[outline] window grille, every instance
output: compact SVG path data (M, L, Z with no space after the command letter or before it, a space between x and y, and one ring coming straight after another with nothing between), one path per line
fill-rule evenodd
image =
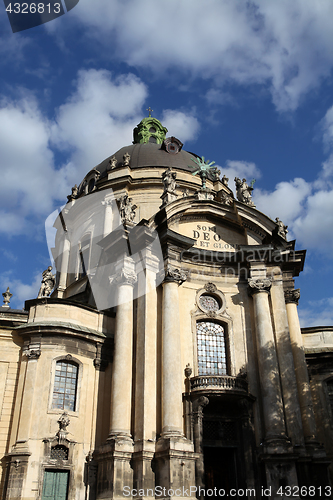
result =
M77 391L78 367L76 364L63 360L56 362L56 368L53 395L52 408L57 409L75 411Z
M53 447L52 446L51 451L50 457L51 459L62 460L68 460L68 457L69 451L67 447L63 445L57 445Z
M211 420L203 420L203 439L213 441L220 440L226 442L233 442L237 441L237 426L235 421Z
M226 351L224 330L223 326L217 323L209 321L201 321L197 323L197 339L198 361L198 371L199 375L227 375L227 366Z

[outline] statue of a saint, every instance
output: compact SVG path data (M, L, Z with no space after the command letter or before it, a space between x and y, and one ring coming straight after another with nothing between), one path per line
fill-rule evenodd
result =
M252 207L256 207L255 206L252 200L252 195L253 187L248 185L245 178L244 177L241 181L239 177L235 177L236 190L237 194L237 198L239 201L244 203Z
M277 217L275 220L275 221L277 225L277 232L282 238L286 239L286 236L288 232L287 228L289 227L286 225Z
M177 174L174 172L172 172L172 170L170 166L166 171L162 173L162 179L164 187L164 193L177 194L175 193L177 186L176 182L176 178Z
M222 180L223 185L227 186L228 188L228 184L229 178L226 177L226 175L223 175Z
M48 297L53 289L55 285L55 275L52 274L52 266L49 266L47 270L45 270L42 274L42 282L41 280L42 285L41 286L38 294L38 298L44 297Z

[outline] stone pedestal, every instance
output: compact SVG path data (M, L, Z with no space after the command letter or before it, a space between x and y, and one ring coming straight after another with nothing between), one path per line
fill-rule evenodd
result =
M192 443L184 438L171 438L161 439L157 442L155 455L156 463L156 482L157 492L161 491L159 498L165 499L174 496L180 499L191 497L195 499L195 492L193 487L196 485L195 476L195 461L199 458L199 454L194 453L194 447Z
M132 490L133 486L133 470L131 466L131 461L133 453L133 443L127 440L123 440L120 438L111 439L104 445L93 455L98 465L96 499L124 499L124 486Z

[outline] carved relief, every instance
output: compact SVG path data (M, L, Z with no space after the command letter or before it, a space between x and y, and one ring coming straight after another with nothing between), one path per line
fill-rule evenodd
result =
M118 201L119 201L119 209L120 215L122 222L122 224L126 225L127 224L132 224L134 220L136 214L135 213L137 206L133 204L132 203L133 200L126 194L125 195L121 197Z

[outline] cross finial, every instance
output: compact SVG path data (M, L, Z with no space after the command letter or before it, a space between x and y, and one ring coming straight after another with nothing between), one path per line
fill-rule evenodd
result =
M151 113L153 112L153 108L152 110L149 106L149 108L147 108L147 110L149 113L149 117L151 117Z

